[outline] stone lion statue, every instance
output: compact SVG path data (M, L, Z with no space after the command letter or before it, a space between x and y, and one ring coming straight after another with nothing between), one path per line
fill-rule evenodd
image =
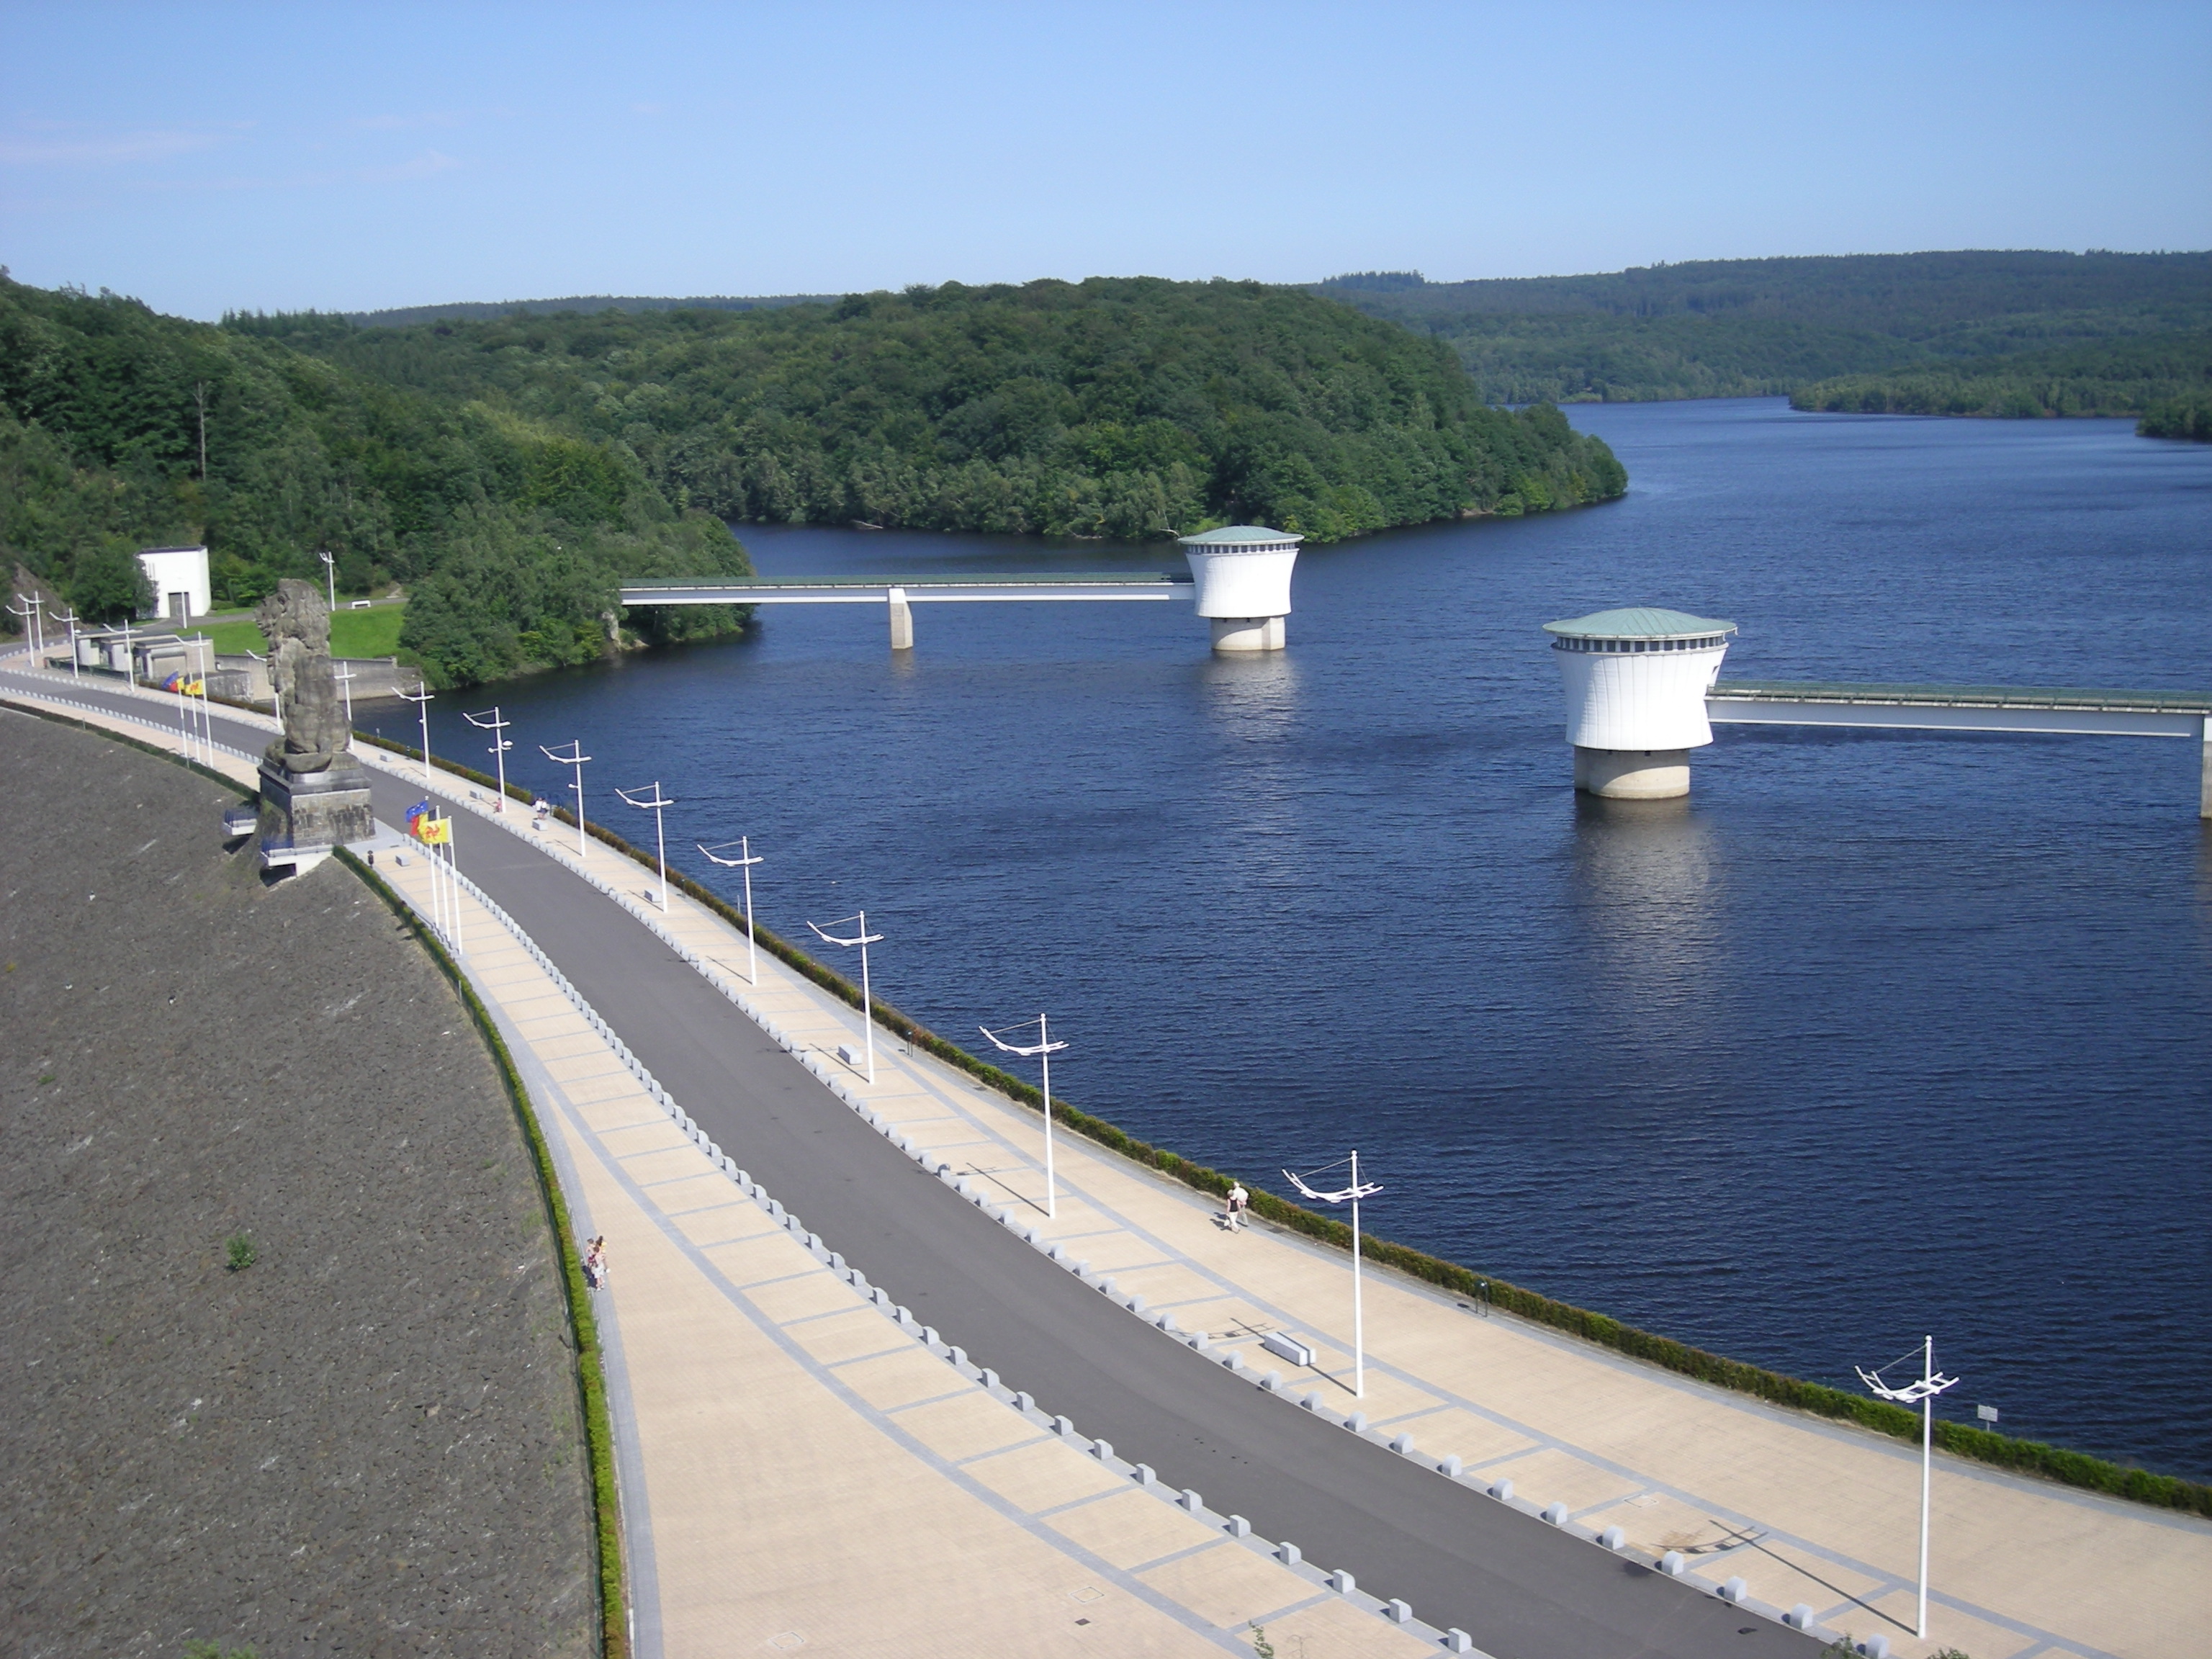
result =
M350 733L341 702L330 648L330 620L323 599L312 584L288 577L258 608L254 617L270 642L269 674L281 704L283 734L267 751L268 758L295 775L322 772L349 749Z

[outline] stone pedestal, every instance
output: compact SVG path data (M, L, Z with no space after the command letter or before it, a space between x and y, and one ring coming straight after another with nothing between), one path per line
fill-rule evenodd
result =
M260 769L259 839L263 866L305 871L323 860L336 847L371 838L374 830L369 781L364 769L353 755L345 752L322 772L295 774L264 757Z

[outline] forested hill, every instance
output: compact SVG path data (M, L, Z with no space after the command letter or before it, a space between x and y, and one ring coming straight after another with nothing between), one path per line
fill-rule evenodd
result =
M1317 284L1314 291L1449 342L1490 401L1610 401L1790 393L1817 381L2212 329L2212 255L1974 252L1702 262L1576 276L1431 284L1414 273L1358 273Z
M523 315L390 329L314 315L230 319L233 331L295 347L361 376L450 404L472 403L623 448L672 499L732 520L817 522L1158 538L1235 520L1273 524L1321 541L1466 514L1541 511L1620 495L1626 477L1603 443L1573 433L1555 409L1510 413L1486 406L1444 346L1306 293L1249 283L1128 278L970 288L955 283L774 308Z
M396 579L411 590L403 643L441 684L496 678L532 666L580 661L606 649L617 580L624 575L743 574L750 569L739 544L718 519L675 507L624 446L472 399L398 389L251 333L159 316L133 300L29 288L0 276L0 560L25 565L90 618L107 619L129 608L139 581L133 552L148 545L207 543L218 604L250 605L286 574L322 582L321 549L337 555L340 588L357 592ZM672 612L662 625L689 635L732 624L728 615Z

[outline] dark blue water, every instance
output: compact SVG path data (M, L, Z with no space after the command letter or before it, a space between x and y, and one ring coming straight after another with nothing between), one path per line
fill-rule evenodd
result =
M533 744L585 740L595 813L645 842L648 817L613 806L609 785L665 784L685 867L711 876L690 842L753 836L763 920L789 934L864 905L888 940L872 959L881 994L947 1035L1048 1008L1072 1043L1054 1082L1129 1131L1263 1184L1357 1146L1389 1190L1368 1212L1385 1234L1695 1344L1841 1387L1934 1332L1956 1417L1996 1404L2007 1430L2202 1478L2212 1474L2206 1208L2212 1173L2212 840L2197 819L2197 746L2172 741L1735 732L1698 754L1687 805L1578 800L1542 622L1621 603L1653 603L1739 622L1731 677L2212 687L2212 450L2137 440L2124 422L1990 422L1803 416L1761 400L1577 410L1632 471L1628 500L1571 515L1401 532L1302 556L1288 653L1268 661L1215 660L1183 605L917 606L918 650L894 663L879 608L777 608L752 638L499 688L530 783L561 785ZM744 534L764 572L1172 568L1175 549L753 526ZM449 697L438 704L441 748L470 744Z

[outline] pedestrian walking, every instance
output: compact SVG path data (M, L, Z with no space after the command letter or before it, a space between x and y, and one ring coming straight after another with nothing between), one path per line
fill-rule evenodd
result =
M605 1287L608 1277L604 1235L588 1241L583 1257L582 1266L587 1285L594 1290Z
M1229 1231L1238 1231L1242 1225L1241 1218L1249 1203L1249 1194L1239 1182L1234 1182L1226 1198L1225 1221Z

